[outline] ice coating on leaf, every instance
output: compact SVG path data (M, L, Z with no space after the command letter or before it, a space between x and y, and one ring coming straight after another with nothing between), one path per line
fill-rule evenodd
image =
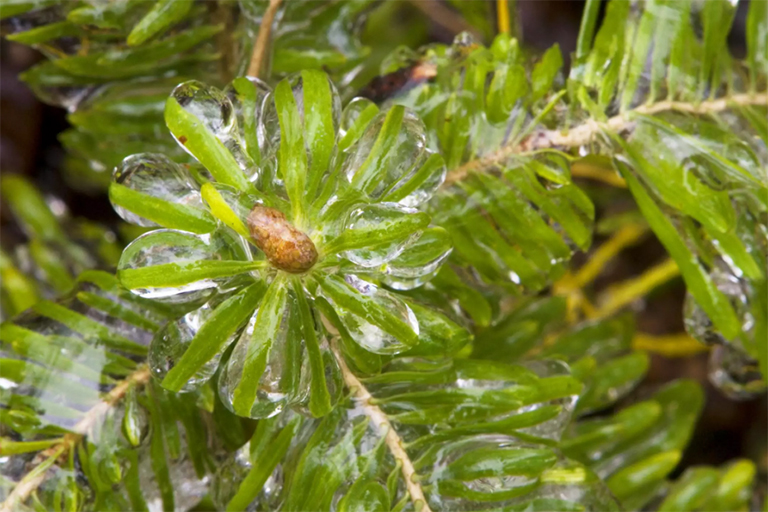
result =
M729 345L714 347L710 353L708 375L710 382L729 398L736 400L747 400L756 398L764 394L766 390L766 383L761 374L756 361L745 354L740 350Z
M394 106L387 111L377 114L364 129L360 138L349 150L349 155L342 165L342 173L352 186L364 192L374 199L398 201L407 206L416 206L429 199L445 178L446 169L439 155L432 154L426 147L424 124L414 113L401 106Z
M335 309L341 321L352 339L368 351L380 354L394 354L407 349L408 345L391 334L337 303ZM412 310L408 305L393 294L386 291L371 283L353 275L347 275L344 280L357 292L374 302L376 307L383 310L394 318L398 319L417 335L419 331L419 324ZM324 296L333 304L333 299L326 294Z
M313 200L319 184L331 173L336 146L336 140L341 114L341 101L335 86L326 74L317 71L307 70L292 75L281 82L265 100L264 104L261 128L265 133L269 154L272 158L279 156L279 167L277 177L284 182L291 180L291 170L283 167L294 165L285 155L280 156L280 151L297 151L303 146L307 160L301 159L304 167L307 200ZM295 153L292 158L299 158Z
M402 223L406 216L413 214L415 210L393 203L382 203L363 206L352 211L347 219L343 236L349 236L351 232L357 234L359 240L356 244L358 248L346 251L343 255L350 261L362 267L369 268L378 267L390 261L399 255L414 241L418 238L420 232L414 230L410 224Z
M198 186L190 174L183 166L172 161L164 155L144 153L127 156L120 165L113 170L113 183L141 195L129 197L137 202L141 202L144 196L198 210L204 209ZM144 227L158 226L162 218L148 219L132 211L130 203L122 199L125 194L120 194L113 184L110 191L110 198L116 212L126 221ZM198 215L200 224L205 226L206 220L203 210ZM152 215L153 210L141 210L146 214ZM137 206L146 207L146 203Z
M752 306L757 297L753 296L756 291L747 279L735 275L721 259L710 274L717 289L727 297L737 316L742 323L740 337L732 340L726 339L720 331L715 327L707 314L698 304L696 300L690 292L686 296L684 308L684 323L686 330L691 336L704 343L709 344L728 345L732 344L744 351L753 346L751 340L755 335L756 320Z
M341 115L339 131L339 150L346 151L359 137L368 124L380 110L370 99L359 97L355 97L344 108Z
M337 365L316 322L318 308L330 305L347 342L381 354L396 354L417 344L422 318L426 326L424 353L467 342L457 324L377 286L382 282L397 290L413 289L431 280L451 251L450 236L436 229L422 236L432 220L428 214L414 208L429 199L446 175L442 158L426 149L424 124L411 112L397 106L379 115L377 106L367 100L354 100L342 116L339 94L325 72L305 70L279 82L273 91L260 81L240 76L222 91L193 80L177 86L164 106L165 123L180 145L200 163L182 166L162 156L142 154L129 157L118 170L109 196L127 220L165 228L139 237L126 248L118 265L118 278L132 293L144 298L198 307L213 297L227 295L233 300L220 314L232 313L230 330L240 329L251 311L266 312L261 327L251 322L248 333L240 336L220 380L222 398L239 415L265 418L289 407L302 408L317 416L326 414L341 389ZM169 389L183 389L184 383L215 351L185 351L180 347L191 342L202 348L210 333L198 338L185 322L188 317L166 327L154 347L155 371ZM264 305L267 298L283 300L291 296L287 318L277 318L277 302ZM255 293L254 278L272 292ZM351 273L371 275L372 283L364 282ZM205 372L217 365L217 359L208 359ZM247 312L241 303L246 295L252 303ZM227 337L211 335L217 344Z
M192 340L206 320L210 317L214 309L214 304L207 303L201 307L186 314L177 320L167 323L161 330L157 332L150 345L148 357L148 361L153 377L160 382L172 368L176 365L187 350ZM217 369L222 352L232 340L231 339L223 345L222 350L200 368L186 383L179 391L188 392L197 389L209 380Z
M441 228L430 228L422 233L418 239L411 241L397 257L387 262L383 279L388 286L398 290L408 290L418 287L427 282L438 272L442 264L450 254L453 248L451 239L447 232Z
M219 395L226 406L238 414L256 418L268 418L276 415L290 406L305 406L315 414L312 393L324 393L330 395L330 401L336 401L340 385L335 362L331 362L319 352L312 352L312 346L322 339L314 320L305 318L301 312L301 308L294 291L289 291L280 309L272 310L276 323L271 333L263 332L271 326L259 309L252 316L238 340L226 366L219 377ZM258 381L257 388L251 403L246 404L248 410L246 415L238 397L251 382L245 383L242 379L254 377ZM316 382L311 358L318 356L321 358L313 363L320 366L324 380ZM255 367L258 374L252 373L251 365L254 357L257 362ZM314 341L307 338L309 329L313 331ZM331 386L330 393L325 388L329 382Z
M576 462L565 459L550 447L522 442L516 437L504 435L477 435L471 437L447 443L428 459L433 463L428 479L428 500L433 510L458 510L487 511L503 509L518 510L570 510L578 506L584 506L586 510L617 511L621 508L604 483L588 468Z
M188 232L162 229L147 233L137 238L126 247L118 264L118 276L124 285L139 297L163 300L171 302L191 302L204 297L213 292L218 283L212 278L196 279L196 275L192 273L190 279L178 278L178 285L160 286L151 284L161 277L170 277L165 281L173 284L173 275L189 270L193 271L199 264L217 259L215 252L205 239Z
M262 164L261 160L267 149L264 131L260 124L264 100L271 90L266 83L255 77L238 77L224 89L224 94L228 97L232 104L237 117L240 139L244 149L255 163Z
M213 136L217 138L232 155L242 170L249 177L253 176L256 170L250 158L243 149L237 119L237 113L229 98L222 91L198 81L192 80L179 85L171 92L171 97L177 101L179 106L198 120ZM180 146L197 159L199 153L203 148L187 146L188 138L182 135L173 134Z

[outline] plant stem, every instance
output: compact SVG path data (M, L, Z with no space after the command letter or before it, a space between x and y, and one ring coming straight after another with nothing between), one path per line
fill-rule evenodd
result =
M89 410L77 424L72 428L72 432L65 435L62 441L39 454L36 459L40 461L34 469L28 473L16 485L0 507L0 512L13 512L40 486L45 479L46 471L55 461L69 453L76 445L101 418L124 397L132 385L143 385L147 383L150 377L149 367L142 365L125 379L121 381L108 393L103 397L102 401Z
M270 0L262 18L256 42L255 42L248 70L246 75L258 78L269 46L269 41L274 18L282 0Z
M450 171L443 185L448 186L463 179L472 172L481 172L503 165L506 160L514 155L531 151L555 148L570 148L583 146L589 144L597 134L604 130L620 133L632 127L632 114L651 115L667 111L675 111L702 115L724 111L733 105L742 106L768 106L768 93L756 94L744 93L721 99L704 101L697 104L672 101L664 101L641 106L628 112L613 117L602 123L591 119L585 123L565 132L558 130L546 130L534 133L520 141L503 147L486 157L470 161Z
M509 6L506 0L497 0L497 18L498 32L505 34L510 34L510 19Z
M626 305L645 295L653 289L679 275L680 271L675 261L670 258L646 270L642 275L633 279L629 279L608 288L598 300L598 310L595 317L599 319L608 317Z
M640 350L663 355L668 358L681 357L690 357L697 354L708 351L709 347L691 337L686 333L680 333L657 336L643 333L637 333L632 340L632 348L635 350Z
M416 480L416 472L412 462L402 445L402 441L384 412L378 407L370 403L372 397L370 393L348 367L334 339L331 343L332 350L339 364L344 381L372 423L385 433L385 443L396 460L400 462L402 474L415 509L420 512L431 512L421 486Z

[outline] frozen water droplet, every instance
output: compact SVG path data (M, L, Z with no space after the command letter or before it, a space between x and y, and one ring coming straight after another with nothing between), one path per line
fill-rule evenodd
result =
M236 113L240 139L244 149L256 164L261 165L261 161L266 149L266 135L260 125L264 100L272 90L265 82L253 77L241 77L236 79L225 88L224 93L230 100Z
M725 260L718 259L716 266L710 273L711 277L717 288L721 292L727 297L737 316L741 320L743 336L750 338L754 336L755 321L752 310L752 296L755 292L746 278L736 276ZM684 323L686 331L694 338L706 344L728 345L733 344L741 350L746 350L740 339L728 340L722 335L706 313L698 304L692 294L687 293L684 307Z
M519 431L538 438L559 441L572 417L579 395L575 393L545 402L541 402L520 408L518 412L537 410L545 406L555 405L561 408L558 415L548 420L533 426L521 429ZM522 365L532 371L541 379L552 378L571 375L570 367L564 362L557 360L540 360L527 362Z
M246 443L245 445L232 454L223 462L219 464L212 479L210 492L211 498L217 510L225 510L229 501L233 498L252 466L250 459L250 443Z
M334 156L323 151L317 152L317 145L334 145L338 131L341 115L341 100L334 84L326 75L319 80L327 81L330 93L327 97L319 90L321 86L305 99L304 73L295 73L286 78L283 82L287 82L291 89L303 132L304 144L307 157L307 170L309 177L317 173L321 182L330 175ZM271 159L275 159L280 147L282 137L274 92L265 99L261 127L267 138L266 142ZM319 116L314 117L307 114L320 113L330 107L331 126L329 127L318 121ZM313 154L322 157L322 161L313 162ZM319 79L318 75L314 74L307 76L309 80ZM324 130L328 130L334 135L329 138ZM308 105L306 100L318 102ZM329 100L330 106L325 102Z
M513 499L503 496L517 490L516 495L524 495L535 489L539 474L555 464L558 458L555 452L547 448L531 448L522 446L520 441L510 436L496 435L478 435L450 442L439 449L430 475L426 480L432 489L428 496L431 506L436 510L468 510L472 503L480 500L493 503L493 509L502 508L513 503ZM522 469L521 460L526 460L525 469ZM472 499L464 497L471 494Z
M254 178L257 170L250 158L243 149L235 110L230 100L222 91L198 81L193 80L182 83L175 88L171 95L183 109L194 116L230 151L241 168L249 177ZM188 141L176 139L180 146L193 156L198 149L189 147Z
M343 110L341 116L339 134L341 138L345 137L350 129L356 125L361 120L360 116L366 109L370 109L372 107L378 109L372 101L366 98L357 97L350 101Z
M298 312L294 306L295 302L289 291L288 306L285 311L278 329L271 344L259 357L264 359L264 369L259 381L255 400L249 413L251 418L268 418L280 413L288 407L303 403L309 395L311 380L307 378L302 379L302 374L308 371L308 364ZM252 343L259 311L257 310L252 316L239 338L226 366L219 378L219 395L226 406L235 413L233 403L236 389L241 381L249 348Z
M177 320L167 323L154 337L149 349L148 360L152 375L160 382L167 374L179 361L189 348L191 342L207 319L210 318L216 306L221 300L213 299L198 309L188 313ZM181 392L188 392L197 389L210 379L216 371L222 354L234 339L234 335L222 345L222 350L209 361L181 388Z
M399 256L386 264L383 280L388 286L398 290L407 290L415 288L429 281L439 270L442 264L450 254L452 250L452 241L450 235L441 228L432 228L425 231L419 239L409 244Z
M113 181L134 191L175 204L181 204L205 210L198 187L191 175L183 166L172 161L164 155L144 153L127 156L121 164L114 169L113 176ZM152 221L144 218L113 202L114 210L126 221L140 226L151 227L158 225Z
M766 383L763 379L756 361L735 348L726 345L714 347L710 354L709 363L709 380L728 397L735 400L746 400L755 398L765 393L766 389Z
M402 215L414 214L415 210L393 203L381 203L377 204L370 204L351 211L346 221L345 230L357 230L361 232L378 230L390 223L396 222ZM378 267L392 260L402 253L407 246L418 238L421 232L415 232L402 239L395 240L387 244L379 245L372 248L364 248L345 251L342 256L359 266L367 268ZM371 244L376 243L376 239L372 239Z
M335 309L341 321L353 340L368 351L380 354L395 354L407 349L408 347L393 336L346 309L337 305ZM372 298L379 306L405 323L417 334L419 333L419 324L411 308L397 297L369 282L352 275L347 275L344 280L362 294ZM326 298L331 302L331 298Z
M192 264L205 260L219 259L212 248L207 242L208 237L175 230L162 229L149 232L135 239L123 252L117 267L118 275L129 288L131 283L125 283L125 271L129 270L170 264L182 267L186 264ZM217 284L215 279L206 278L176 287L162 287L140 286L130 288L132 292L142 297L162 300L175 303L196 301L206 297L212 293Z
M391 110L377 114L367 126L359 140L350 148L349 153L342 166L342 175L357 188L373 199L389 200L390 195L398 198L393 200L414 206L427 199L442 182L445 176L445 168L439 156L433 155L426 147L425 125L412 111L406 109L402 114L402 120L394 140L387 148L376 146L385 124L389 118L390 123L399 117L394 115L397 111ZM397 106L392 109L403 109Z

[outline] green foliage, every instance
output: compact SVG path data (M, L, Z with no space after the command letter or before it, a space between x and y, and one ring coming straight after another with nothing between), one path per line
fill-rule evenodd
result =
M356 37L374 2L31 1L2 5L8 39L40 49L48 59L23 75L41 99L68 107L71 128L62 135L68 171L84 187L105 189L121 219L147 230L120 253L114 235L97 225L67 219L26 180L5 175L1 192L27 241L0 255L4 319L0 332L0 496L10 510L703 510L745 510L752 505L756 466L743 458L722 466L678 468L705 404L699 383L677 379L647 393L632 394L650 369L650 355L638 350L634 314L616 310L607 291L590 310L585 283L592 281L628 225L656 235L686 283L685 329L712 349L712 382L730 397L742 398L764 393L767 368L768 164L766 2L752 1L746 21L747 53L743 62L729 54L726 38L736 7L728 1L609 1L599 24L601 2L587 1L570 73L562 75L563 56L556 46L534 57L510 34L493 35L489 2L446 2L489 46L461 33L452 44L397 50L380 69L409 81L378 104L352 95L376 63L376 52ZM590 254L594 258L573 273L572 253L591 250L593 232L614 236ZM242 76L267 29L262 78ZM626 192L585 186L583 169ZM615 216L602 214L616 198L637 208ZM373 19L387 19L392 8L384 4Z

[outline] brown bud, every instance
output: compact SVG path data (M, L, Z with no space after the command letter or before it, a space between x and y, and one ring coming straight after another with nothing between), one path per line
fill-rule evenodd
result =
M315 245L307 235L297 229L286 219L284 214L278 210L257 205L251 211L247 219L249 231L257 247L263 251L271 264L281 270L292 273L301 273L310 269L316 262L318 255Z

